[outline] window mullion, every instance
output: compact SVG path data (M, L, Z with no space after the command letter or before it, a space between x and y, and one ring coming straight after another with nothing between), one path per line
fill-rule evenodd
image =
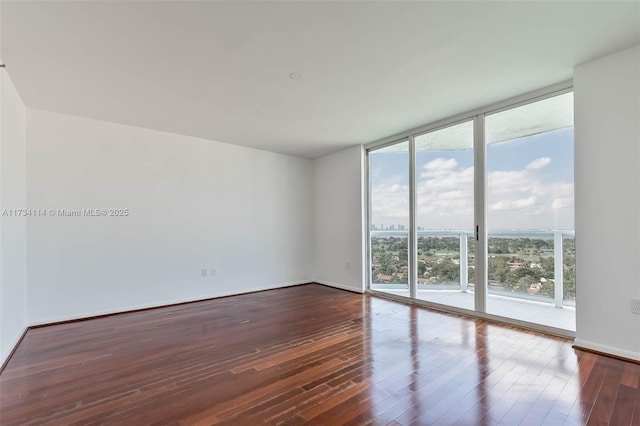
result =
M409 171L410 175L409 182L409 230L409 251L408 255L409 263L409 277L410 297L414 300L417 296L417 246L416 213L416 156L415 139L412 134L409 138Z
M475 222L473 238L475 239L475 310L479 312L486 312L487 284L487 273L488 269L487 256L486 204L486 151L484 121L484 115L474 116L474 212Z

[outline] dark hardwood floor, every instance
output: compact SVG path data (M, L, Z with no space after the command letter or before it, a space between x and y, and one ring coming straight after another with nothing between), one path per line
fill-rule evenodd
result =
M0 377L0 422L1 426L37 424L66 425L160 425L359 424L392 425L443 424L485 425L546 424L640 425L640 365L572 349L570 341L467 318L435 312L379 298L359 295L318 285L307 285L29 330Z

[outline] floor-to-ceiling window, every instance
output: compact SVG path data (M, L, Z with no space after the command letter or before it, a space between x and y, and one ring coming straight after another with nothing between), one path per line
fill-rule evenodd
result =
M410 156L408 140L402 140L384 147L368 151L370 176L369 180L370 190L369 194L370 252L370 288L376 290L409 297L409 276L410 270L409 255L410 201L409 178Z
M369 196L369 288L430 303L571 331L575 331L575 266L573 192L573 93L567 88L509 105L503 104L414 132L408 132L405 138L368 149Z
M575 316L572 310L575 305L575 258L573 250L574 222L573 145L573 94L568 93L489 115L485 119L486 164L487 172L488 287L487 309L488 313L541 324L575 329Z
M469 248L473 241L474 213L474 180L473 121L469 120L464 122L415 136L416 164L416 216L417 238L417 299L470 309L474 309L473 283L474 273L472 252Z

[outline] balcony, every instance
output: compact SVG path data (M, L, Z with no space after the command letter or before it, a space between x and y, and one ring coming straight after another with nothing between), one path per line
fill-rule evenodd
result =
M575 232L571 230L489 230L487 313L571 331L575 331ZM475 307L474 292L474 241L471 230L418 230L418 281L416 299L471 310ZM371 289L396 295L409 297L407 252L409 231L405 230L370 230L372 260Z

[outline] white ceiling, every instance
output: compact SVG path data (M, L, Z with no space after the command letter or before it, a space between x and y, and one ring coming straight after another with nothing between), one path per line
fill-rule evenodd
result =
M480 2L342 2L96 1L1 1L1 57L26 106L177 133L306 157L315 157L359 143L367 143L423 124L571 78L574 65L640 43L640 2ZM302 79L289 79L291 72L301 73Z

